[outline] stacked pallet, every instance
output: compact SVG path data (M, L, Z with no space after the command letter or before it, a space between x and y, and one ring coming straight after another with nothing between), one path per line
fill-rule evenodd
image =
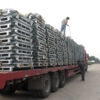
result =
M62 36L61 32L56 29L55 31L55 35L56 39L55 37L56 49L56 58L57 60L56 59L57 63L58 66L63 65L63 45Z
M51 66L56 66L57 65L56 60L56 50L55 37L54 28L50 25L46 24L45 27L45 32L46 36L47 46L48 50L47 53L48 57L47 55L48 59L48 65Z
M32 25L33 29L33 33L32 31L33 37L32 36L33 42L33 60L34 66L35 68L44 67L48 66L47 57L47 46L46 41L45 26L45 22L42 17L42 16L38 14L34 14L30 13L28 16L28 17L32 22L33 20L33 27Z
M3 68L6 67L6 68L10 68L11 71L14 68L19 67L28 68L33 66L32 61L32 41L31 36L32 38L32 34L31 31L32 33L31 23L29 19L25 17L20 15L17 11L13 10L1 10L0 21L0 61Z

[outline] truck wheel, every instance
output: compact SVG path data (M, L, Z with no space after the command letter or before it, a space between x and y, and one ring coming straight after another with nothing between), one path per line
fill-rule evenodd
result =
M65 84L66 82L65 71L61 71L59 76L60 82L59 87L62 88Z
M16 90L13 86L8 86L6 85L4 89L0 91L1 94L4 95L14 94Z
M49 75L48 74L44 76L43 80L41 85L43 85L43 88L42 89L37 91L38 96L44 98L48 96L49 96L49 95L51 91L51 80Z
M52 73L51 78L51 91L53 92L57 91L57 90L59 87L59 82L60 84L59 80L59 76L58 72L54 72L56 73Z

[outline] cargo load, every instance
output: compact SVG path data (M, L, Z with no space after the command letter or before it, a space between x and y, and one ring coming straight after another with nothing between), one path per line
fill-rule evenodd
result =
M33 59L34 67L47 67L48 66L47 55L47 45L46 41L45 26L45 22L41 15L37 14L32 14L31 12L28 16L28 17L32 22L33 20L33 27L32 25L33 30L32 33L33 37L32 35L33 45Z
M33 63L32 58L33 60L32 52L33 54L32 47L33 47L32 44L32 30L33 30L31 25L31 21L26 17L19 14L16 10L11 10L7 9L5 10L1 10L0 23L0 61L2 65L2 67L10 68L11 67L12 69L16 67L20 67L20 68L24 67L26 68L30 66L31 67L33 67Z
M54 28L50 25L46 24L45 27L45 31L47 44L47 50L48 62L48 66L56 66L57 65L56 58L57 60L56 55L56 49L55 36Z
M74 40L69 37L65 37L59 30L48 24L45 24L45 21L41 15L37 14L30 13L26 16L19 13L18 11L8 9L4 10L5 9L1 10L0 19L0 70L7 68L12 71L15 69L24 69L43 68L60 66L73 65L77 65L77 62L80 61L84 61L84 48L82 45L78 45Z

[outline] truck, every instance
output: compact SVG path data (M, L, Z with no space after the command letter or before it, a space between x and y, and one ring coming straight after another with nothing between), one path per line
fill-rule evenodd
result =
M34 91L32 92L38 95L38 97L42 97L44 98L50 95L51 92L53 92L57 91L60 86L60 88L64 87L65 83L66 83L66 79L67 79L72 76L80 72L80 69L78 65L71 65L67 66L61 66L50 68L39 69L27 70L18 71L8 72L0 72L0 93L3 94L10 94L14 93L17 89L28 91ZM87 72L87 65L86 54L85 57L85 69Z
M19 16L18 12L15 11L5 10L1 12L0 13L0 93L3 94L10 94L15 93L16 89L17 90L31 91L39 97L45 98L45 97L49 96L51 92L55 92L56 91L60 88L64 87L65 84L67 79L74 75L81 72L78 63L76 62L80 61L83 61L84 66L86 71L87 71L87 56L86 52L83 47L76 44L72 39L64 37L64 39L61 35L61 32L57 30L56 31L49 25L45 26L47 27L47 34L43 33L45 29L44 28L44 22L41 25L40 21L44 21L40 16L40 19L34 21L34 15L32 14L27 18L22 16L22 15ZM41 57L39 55L40 53L41 54L43 58L43 63L37 62L37 56ZM41 40L39 36L35 37L36 33L44 35L44 36ZM40 43L38 47L36 46L38 45L34 44L36 42L36 38L39 43ZM37 48L41 49L44 53L43 55L42 52L38 52ZM41 32L37 32L35 31L42 29ZM34 65L30 63L33 59ZM32 38L28 38L33 34L34 34ZM32 51L34 48L33 57L32 55ZM42 42L46 44L41 46ZM12 50L11 48L12 44L14 46ZM40 25L41 26L37 25L38 21ZM33 42L34 46L33 47L31 46ZM39 62L40 61L42 59L38 58ZM9 15L10 12L13 15ZM46 40L45 37L49 38ZM31 41L33 38L34 42ZM45 40L42 41L42 39L45 39ZM8 50L9 51L11 52L9 54ZM37 52L38 55L36 55ZM36 29L34 30L31 29ZM56 32L56 37L55 35ZM67 44L67 49L66 47ZM32 50L31 47L33 48ZM48 50L47 52L45 51ZM47 60L45 59L48 58ZM24 66L29 66L27 67Z

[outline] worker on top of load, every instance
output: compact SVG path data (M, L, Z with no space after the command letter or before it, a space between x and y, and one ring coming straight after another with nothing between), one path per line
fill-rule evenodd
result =
M84 61L78 61L78 64L80 68L81 72L82 81L85 81L85 72Z
M66 18L62 20L61 31L62 32L64 32L64 37L65 35L66 29L66 25L69 26L68 24L68 20L71 18L67 17Z

